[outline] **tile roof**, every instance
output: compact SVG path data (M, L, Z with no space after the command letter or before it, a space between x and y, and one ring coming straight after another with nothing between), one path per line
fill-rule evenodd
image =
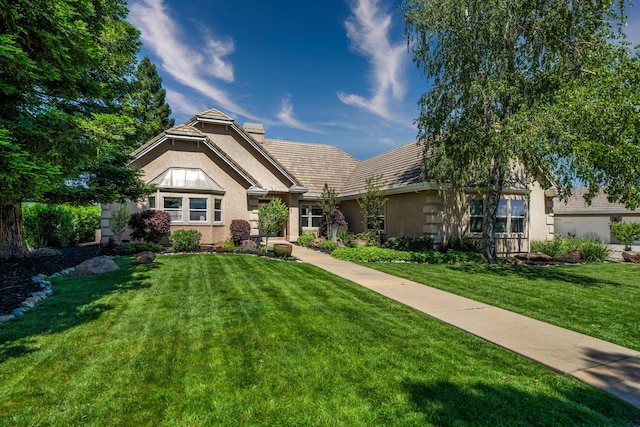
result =
M267 139L261 146L288 171L296 177L301 185L308 188L307 197L320 196L325 182L339 192L349 176L359 163L357 159L334 146L330 145Z
M210 109L205 111L204 111L197 114L187 121L186 120L185 124L191 123L199 118L202 119L221 120L225 121L234 122L233 118L222 112L216 109Z
M623 204L617 203L611 203L607 200L607 196L602 189L592 200L590 205L587 205L584 199L584 195L588 192L586 187L573 188L572 196L565 201L561 200L557 197L554 198L554 214L590 215L599 214L640 214L640 210L633 211L625 208Z
M382 175L380 182L383 189L387 190L396 189L412 185L423 183L422 174L422 148L415 141L401 146L366 160L360 162L349 177L345 184L341 189L340 196L350 196L364 193L366 190L366 179L372 176Z
M184 124L181 124L164 131L152 139L148 141L139 147L131 153L134 157L140 152L160 139L168 135L180 136L195 137L205 138L206 135L194 127L188 126Z

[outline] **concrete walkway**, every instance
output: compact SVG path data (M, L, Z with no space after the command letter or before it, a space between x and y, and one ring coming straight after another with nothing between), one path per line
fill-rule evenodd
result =
M569 374L586 383L614 395L640 409L640 352L571 331L498 308L355 264L334 259L328 255L294 245L293 256L305 262L347 279L486 340L544 365L560 373Z

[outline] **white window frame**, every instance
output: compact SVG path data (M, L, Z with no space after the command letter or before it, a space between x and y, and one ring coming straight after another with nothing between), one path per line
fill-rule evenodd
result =
M319 226L322 216L322 208L318 205L304 204L300 206L300 226L302 230L318 230ZM317 218L318 222L318 226L313 226L313 218ZM318 214L313 214L314 209L321 212ZM304 211L307 208L307 213L305 216ZM306 225L302 222L306 219Z
M184 197L178 196L168 195L166 196L162 196L162 210L168 213L171 217L171 223L184 223ZM172 199L179 200L179 207L175 208L167 208L166 204L168 199Z
M218 197L214 197L212 201L212 216L213 224L220 225L224 224L223 217L223 209L222 207L223 199Z
M181 225L213 225L217 226L224 225L223 197L201 194L165 193L159 192L148 198L147 203L150 209L167 211L171 216L171 223ZM165 199L181 199L181 208L165 208ZM206 199L206 209L191 208L191 199ZM194 212L203 212L206 220L192 220L190 215Z
M193 223L207 223L209 216L209 205L210 199L207 197L188 197L188 222ZM196 208L192 207L192 202L197 200L204 200L205 204L204 209L200 208ZM200 219L193 219L193 214L200 215ZM202 214L204 213L204 219Z

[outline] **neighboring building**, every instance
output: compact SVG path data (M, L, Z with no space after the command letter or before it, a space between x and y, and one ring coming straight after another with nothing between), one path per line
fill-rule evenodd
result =
M257 235L257 213L260 205L275 197L282 199L288 206L290 217L280 236L294 242L305 231L318 231L321 213L318 203L325 182L337 191L351 232L365 231L365 215L356 200L365 192L367 177L382 175L381 183L388 200L383 220L382 240L392 236L431 237L437 244L458 236L481 237L484 196L475 188L457 189L422 180L422 149L414 142L361 162L335 146L266 139L262 125L247 123L242 127L226 114L213 109L199 114L183 124L165 131L135 151L131 167L143 169L143 179L157 185L157 191L142 204L130 204L130 210L150 208L168 211L172 218L172 230L197 228L202 234L202 244L217 243L231 236L229 226L233 219L244 219L252 224L253 234ZM498 253L528 252L530 240L545 240L554 237L552 195L537 184L526 186L515 176L500 202L498 224ZM112 235L109 224L112 205L103 205L102 222L102 239L106 240Z
M555 227L555 233L562 236L589 237L608 243L619 243L608 227L610 222L640 222L640 210L633 211L625 208L623 204L609 202L605 193L601 190L592 200L590 206L585 202L584 196L587 192L587 188L582 187L573 189L572 196L565 201L554 199Z

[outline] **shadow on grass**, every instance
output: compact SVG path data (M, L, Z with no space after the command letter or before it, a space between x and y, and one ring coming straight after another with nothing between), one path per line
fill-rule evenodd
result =
M507 264L497 264L475 263L474 264L454 265L450 266L449 269L460 271L471 274L488 274L498 276L503 278L507 276L514 275L530 280L539 280L560 281L585 286L600 286L604 285L617 286L623 286L622 283L591 277L590 276L569 271L571 269L561 269L556 266L515 266Z
M423 414L426 420L441 426L466 425L485 426L508 425L544 425L565 426L636 425L640 420L640 413L597 390L585 387L570 387L557 397L535 392L535 379L532 379L531 391L524 390L508 384L506 379L504 385L470 384L463 387L447 382L437 382L432 384L423 382L405 381L403 386L416 411Z
M23 318L5 324L0 330L0 364L4 361L9 359L23 356L38 350L38 341L34 338L41 335L54 334L97 319L105 312L116 308L111 304L98 301L109 294L133 292L151 287L148 272L153 269L160 268L160 263L133 266L130 260L118 261L120 270L93 276L64 277L54 281L54 295L41 305L26 313Z

